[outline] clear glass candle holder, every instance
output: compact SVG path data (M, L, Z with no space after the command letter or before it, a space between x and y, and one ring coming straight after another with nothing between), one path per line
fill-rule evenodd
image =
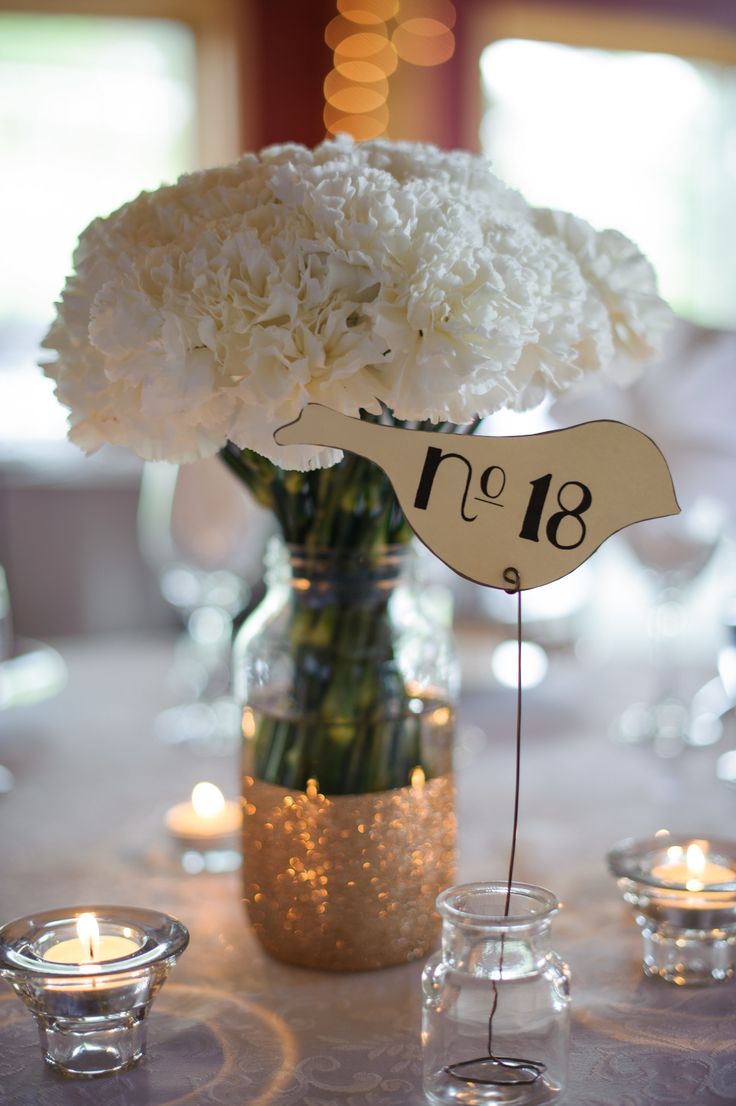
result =
M736 841L659 834L651 838L623 841L608 854L608 863L626 902L631 905L643 939L643 969L645 974L679 985L716 983L731 979L736 971Z
M145 1052L146 1020L153 999L164 982L172 965L187 946L189 936L185 926L170 916L153 911L127 907L91 906L53 910L24 917L0 928L0 976L10 984L36 1019L45 1062L65 1075L87 1077L104 1075L130 1068L140 1061ZM77 923L81 915L93 915L99 927L96 955L80 962L76 952L79 943Z
M185 872L196 875L202 872L221 873L237 870L241 864L241 846L242 820L240 804L233 801L227 801L218 787L208 781L202 781L194 787L189 801L180 803L170 809L166 815L166 823L175 853Z
M507 882L467 884L444 891L436 901L442 920L442 948L427 961L422 980L423 996L422 1037L425 1093L432 1104L474 1106L490 1103L530 1106L557 1101L566 1086L569 1046L569 969L550 946L551 920L558 908L557 898L547 889L514 882L506 917Z

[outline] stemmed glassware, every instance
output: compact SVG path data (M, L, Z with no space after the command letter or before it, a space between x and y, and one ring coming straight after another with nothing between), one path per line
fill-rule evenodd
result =
M627 543L648 576L652 598L649 625L651 648L652 691L646 700L631 703L622 713L614 726L614 738L630 744L651 744L657 754L666 757L678 755L686 744L708 744L712 739L702 731L697 703L693 704L692 693L682 686L681 645L687 634L687 604L694 586L710 562L723 534L725 513L719 501L701 497L679 515L640 523L625 531Z
M156 728L161 739L174 744L185 743L204 752L230 752L239 738L239 709L230 694L230 655L234 620L248 606L253 586L259 577L262 552L270 530L270 517L251 500L216 457L180 467L164 463L147 463L142 477L138 515L139 543L144 557L158 575L162 595L178 613L185 627L176 647L169 683L179 703L159 713Z
M54 648L41 642L17 637L14 632L9 590L5 573L0 564L0 724L4 712L13 708L28 706L38 703L59 693L66 684L67 674L66 664L61 656ZM0 763L0 794L8 792L14 787L14 778L10 769Z

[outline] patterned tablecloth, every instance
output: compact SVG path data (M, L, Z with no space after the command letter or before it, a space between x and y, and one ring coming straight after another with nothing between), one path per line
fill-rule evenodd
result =
M3 1106L169 1106L182 1103L230 1106L412 1106L421 1102L419 1027L421 964L358 975L331 975L286 967L265 957L248 931L240 905L237 875L184 876L169 856L163 818L166 807L183 798L196 780L211 777L234 794L237 776L232 761L202 758L155 740L152 721L164 702L171 643L111 640L61 644L71 672L67 689L53 702L0 715L0 760L14 771L18 786L0 799L0 914L4 920L50 906L98 901L155 907L178 915L191 929L192 943L155 1004L150 1023L148 1061L132 1073L93 1082L66 1082L43 1066L31 1018L8 988L0 991L0 1101ZM565 902L555 926L555 944L572 966L574 1008L569 1106L717 1106L736 1101L736 983L684 990L642 978L638 934L603 863L607 847L624 836L648 834L662 827L699 834L735 834L736 796L714 780L715 749L690 750L672 761L658 761L650 750L617 746L605 737L612 716L631 699L635 678L622 667L584 668L568 659L556 659L546 683L527 695L523 792L517 878L550 886ZM505 869L511 809L513 693L497 687L465 694L458 754L461 880L498 877Z

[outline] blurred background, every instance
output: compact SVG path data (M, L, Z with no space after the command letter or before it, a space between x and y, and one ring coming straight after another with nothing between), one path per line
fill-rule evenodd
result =
M543 650L574 641L582 657L588 645L599 654L637 636L655 669L676 649L701 648L706 677L732 631L733 559L729 535L736 506L733 417L736 407L736 6L729 0L545 0L34 0L0 1L0 553L16 638L156 632L184 622L200 647L213 649L211 680L230 620L257 592L268 523L216 460L178 472L108 448L88 460L65 440L65 414L35 363L80 230L96 216L186 171L235 159L244 150L290 140L314 145L330 132L426 141L488 153L498 173L535 203L572 210L598 227L615 226L637 241L653 262L679 319L662 362L628 389L606 388L546 408L523 420L491 419L489 432L540 429L596 417L621 417L655 436L671 463L688 524L677 533L642 529L638 546L619 538L562 588L538 593L528 616ZM452 584L459 613L478 608L464 585ZM487 619L504 622L494 595L483 596ZM574 619L585 608L588 624Z

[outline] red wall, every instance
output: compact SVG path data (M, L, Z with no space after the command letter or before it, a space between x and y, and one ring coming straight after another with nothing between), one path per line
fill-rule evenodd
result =
M324 27L337 13L336 0L254 0L254 22L257 39L254 51L258 64L257 80L259 111L256 147L272 143L298 141L310 146L317 144L324 138L323 109L323 82L332 65L332 55L324 40Z
M337 13L337 0L251 0L256 38L252 52L258 60L256 147L276 142L297 141L311 146L321 141L325 134L323 122L323 81L331 67L331 52L324 42L324 27ZM462 116L462 74L469 47L463 29L468 11L479 6L492 7L497 0L454 0L458 18L455 27L457 46L453 59L436 69L435 79L442 84L441 116L436 119L437 143L448 148L458 145L461 139L457 122ZM576 4L581 8L613 9L618 14L640 12L736 29L736 0L614 0L566 0L565 7ZM549 8L554 8L556 0L549 0Z

